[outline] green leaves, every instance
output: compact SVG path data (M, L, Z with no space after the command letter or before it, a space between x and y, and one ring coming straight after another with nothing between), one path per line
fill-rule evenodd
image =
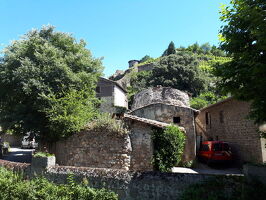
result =
M251 115L255 122L260 124L266 122L266 100L265 96L266 90L265 83L266 85L266 39L265 35L266 25L265 21L266 17L265 8L266 10L266 1L262 0L239 0L235 1L231 1L231 7L225 7L221 12L222 15L221 20L227 23L225 26L223 26L220 32L223 38L220 46L232 57L232 61L215 67L215 73L220 79L219 85L225 92L229 92L238 99L252 102L252 113Z
M76 42L75 38L68 34L54 31L54 27L50 26L46 26L39 30L34 30L24 35L23 39L16 41L5 49L5 53L0 64L0 124L4 130L10 129L20 133L34 132L39 134L47 139L64 137L68 135L72 132L80 130L85 123L91 119L95 112L94 106L96 102L94 92L98 78L101 74L103 68L100 60L92 57L90 51L86 49L84 41Z
M153 133L154 153L153 159L153 163L155 168L156 169L163 172L167 172L171 171L172 167L176 166L181 160L183 154L185 142L185 137L184 133L176 126L172 125L167 127L166 126L165 130L155 129Z

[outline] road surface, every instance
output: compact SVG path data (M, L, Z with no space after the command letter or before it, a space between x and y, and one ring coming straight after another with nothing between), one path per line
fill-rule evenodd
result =
M10 147L9 152L6 156L5 154L2 159L5 160L16 162L26 163L30 163L31 161L32 155L32 151L33 153L34 149L27 149L15 148L11 148Z

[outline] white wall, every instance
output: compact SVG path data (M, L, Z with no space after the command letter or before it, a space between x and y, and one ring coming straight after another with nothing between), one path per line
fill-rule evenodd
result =
M128 108L128 104L127 97L126 93L123 92L123 90L116 86L114 88L114 106L119 106Z

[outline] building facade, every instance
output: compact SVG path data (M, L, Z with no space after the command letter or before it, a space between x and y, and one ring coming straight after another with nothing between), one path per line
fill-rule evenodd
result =
M100 76L96 89L96 94L98 98L102 101L100 107L100 111L103 112L107 112L112 113L116 112L116 107L123 107L127 109L128 107L127 93L125 89L124 88L114 81L101 77Z
M266 152L265 139L261 138L258 132L258 126L254 124L253 120L248 119L248 115L250 110L250 103L242 101L239 101L231 97L222 101L204 108L200 110L200 114L196 117L196 122L197 142L199 145L200 141L213 140L218 140L228 142L231 146L236 159L240 164L247 162L251 162L262 163L266 161Z

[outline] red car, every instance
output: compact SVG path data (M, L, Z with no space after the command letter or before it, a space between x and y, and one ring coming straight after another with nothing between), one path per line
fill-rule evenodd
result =
M208 163L206 164L221 162L231 162L233 159L231 149L228 143L220 141L206 141L201 143L201 146L198 153L198 157L199 159L204 161Z

